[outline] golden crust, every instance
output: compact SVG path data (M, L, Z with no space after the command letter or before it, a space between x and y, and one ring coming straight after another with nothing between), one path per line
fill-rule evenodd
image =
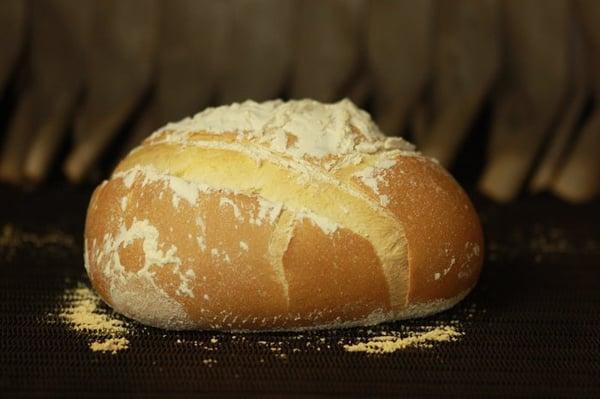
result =
M340 229L331 235L327 235L307 219L296 224L293 235L283 259L286 277L289 284L290 303L289 312L296 315L315 314L315 318L310 320L313 325L329 324L339 319L349 321L364 319L376 309L388 313L391 309L387 284L378 259L371 245L368 241L347 229ZM296 322L293 326L302 326Z
M463 190L450 174L437 163L428 158L419 156L398 156L393 166L376 175L385 183L379 186L379 194L389 198L388 209L393 212L404 227L408 245L408 262L410 270L410 283L407 304L412 305L456 297L459 293L470 290L477 282L483 261L484 243L483 234L478 216L470 200ZM378 197L374 192L357 178L353 177L351 181L373 197Z
M235 135L193 134L198 143L162 144L158 134L121 162L112 178L98 187L91 198L86 224L86 264L92 283L102 298L117 310L146 324L164 328L187 329L264 330L299 329L366 324L435 313L455 304L476 284L482 262L483 242L479 220L467 196L453 178L438 165L424 156L396 154L391 165L372 174L381 184L375 189L353 174L366 165L351 165L329 173L320 161L315 165L321 172L306 181L301 173L270 158L249 161L235 148L200 148L204 142L233 146ZM372 165L381 160L376 155L369 158ZM339 197L342 203L331 203Z
M390 195L389 209L395 213L404 226L408 242L408 258L410 269L409 303L413 304L454 297L460 292L471 289L477 282L483 259L483 236L478 216L468 197L452 177L438 164L426 158L416 157L399 157L395 166L385 172L390 184L382 189L382 193Z
M333 235L327 235L308 219L295 219L291 236L283 257L286 290L266 255L277 222L266 218L261 225L247 222L261 212L257 199L245 195L220 192L202 193L194 205L181 201L173 207L173 193L160 182L144 182L144 175L138 174L128 189L122 178L115 178L98 188L94 194L89 208L86 229L88 252L88 265L93 286L109 305L142 322L147 322L146 315L138 314L131 304L119 300L111 293L117 286L137 289L136 296L143 298L147 291L159 290L184 309L186 319L181 324L195 328L220 329L272 329L332 323L336 320L360 320L376 309L390 311L389 294L381 268L369 242L347 229L338 229ZM143 248L151 239L152 231L114 239L123 231L131 230L133 225L143 221L157 230L157 250L164 253L175 247L173 261L150 266L151 278L142 273L151 249ZM192 295L181 292L183 277L190 269L195 276L186 284ZM137 281L134 285L120 284L119 279ZM119 264L111 257L115 247Z

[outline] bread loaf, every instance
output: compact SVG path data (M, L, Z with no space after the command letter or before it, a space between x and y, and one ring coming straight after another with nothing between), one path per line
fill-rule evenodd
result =
M330 105L304 99L299 101L248 102L208 109L192 117L159 129L121 161L110 178L95 189L89 206L85 230L85 266L95 290L114 310L148 325L170 329L214 329L235 331L292 330L354 326L428 315L449 308L464 298L477 282L482 261L483 244L480 223L471 202L453 178L433 160L420 155L411 144L398 137L385 137L367 114L346 100Z

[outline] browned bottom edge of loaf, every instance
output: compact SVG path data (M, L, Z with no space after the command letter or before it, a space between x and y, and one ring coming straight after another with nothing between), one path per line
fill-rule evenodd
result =
M269 332L296 332L320 330L341 329L357 327L366 327L403 320L427 317L435 314L440 313L453 307L464 299L471 291L474 286L466 290L451 298L435 300L429 302L410 305L405 309L399 312L386 312L378 310L373 312L364 319L343 322L336 322L319 325L302 327L282 328L271 328L260 330L249 330L239 329L225 330L228 332L236 333Z
M351 321L335 321L331 323L311 326L295 327L268 328L246 329L215 329L204 327L188 327L178 328L174 326L167 329L173 331L219 331L229 333L254 333L277 332L299 332L321 330L342 329L356 327L367 327L375 325L409 319L420 318L430 316L444 311L453 307L464 299L472 290L474 286L468 289L451 298L440 299L423 303L419 303L410 305L405 309L399 312L388 312L377 310L373 312L365 318ZM155 328L165 328L144 323L131 316L114 309L119 313L141 324Z

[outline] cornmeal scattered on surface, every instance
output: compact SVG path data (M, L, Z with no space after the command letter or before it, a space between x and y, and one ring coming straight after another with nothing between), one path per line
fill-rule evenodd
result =
M76 288L67 291L63 297L65 304L58 315L69 324L71 328L77 331L88 331L98 333L121 333L126 331L123 322L99 311L100 298L88 287L81 285Z
M423 347L428 348L433 346L433 343L454 341L464 334L458 331L454 326L440 326L424 332L410 332L408 336L402 337L391 335L383 335L372 337L366 342L361 342L354 344L348 344L343 346L346 351L351 352L363 352L375 354L390 353L410 347Z
M115 355L118 351L123 350L128 348L129 342L125 337L121 337L119 338L111 338L101 341L97 341L91 342L89 346L92 351L99 352L97 351L104 352L109 352Z
M71 329L76 332L89 335L90 339L89 347L92 351L99 352L109 352L114 354L129 347L129 340L124 336L128 331L126 323L107 314L101 307L101 300L90 288L83 284L79 284L77 287L66 290L63 296L58 315L61 320Z

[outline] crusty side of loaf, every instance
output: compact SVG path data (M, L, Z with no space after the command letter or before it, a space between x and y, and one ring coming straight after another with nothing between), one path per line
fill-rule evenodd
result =
M394 213L403 225L408 243L408 261L410 269L408 303L413 304L425 303L441 299L449 299L472 288L478 280L483 259L483 235L478 216L468 197L448 172L441 166L425 157L399 157L395 165L384 172L384 179L390 183L382 187L381 193L390 197L389 210Z
M152 137L122 161L111 178L96 189L88 211L85 235L86 264L92 283L104 300L117 310L145 324L172 329L271 330L334 327L367 324L434 313L450 307L463 298L477 281L482 258L482 235L477 216L462 189L439 165L422 156L393 151L364 155L359 162L343 162L335 157L311 162L279 154L238 137L200 132L181 142ZM321 167L320 162L340 162L336 168ZM374 167L383 162L393 166L379 169ZM377 187L370 183L371 177L377 180Z

